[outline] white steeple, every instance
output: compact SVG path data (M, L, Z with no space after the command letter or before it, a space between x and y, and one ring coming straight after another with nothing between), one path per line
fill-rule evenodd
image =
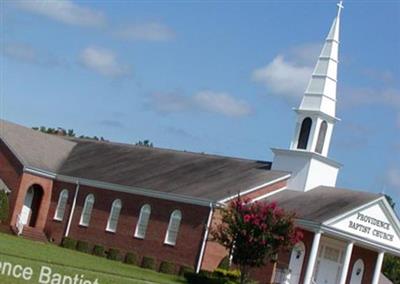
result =
M294 135L290 145L290 150L272 149L275 155L272 168L278 170L284 170L292 172L292 176L289 182L290 189L304 190L308 190L320 185L335 186L339 167L339 164L327 158L334 125L338 119L335 117L336 108L337 73L338 63L339 35L341 11L343 8L342 1L340 1L337 15L333 22L310 80L303 97L299 108L294 110L297 112L297 122Z

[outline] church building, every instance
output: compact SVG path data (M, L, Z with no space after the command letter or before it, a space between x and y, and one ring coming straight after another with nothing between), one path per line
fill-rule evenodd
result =
M274 157L272 162L243 159L102 141L96 141L46 134L0 119L0 187L7 191L10 207L9 221L0 225L2 230L29 238L60 244L65 237L88 242L91 246L96 245L118 249L121 253L136 252L140 258L147 256L156 259L158 264L162 261L173 262L177 267L188 266L196 270L214 270L227 254L224 248L211 240L210 228L218 222L218 208L225 206L240 192L241 196L259 202L276 201L279 207L296 214L296 224L303 232L304 238L291 252L280 254L276 263L270 263L252 272L252 277L261 283L322 284L379 284L384 254L400 256L400 221L383 195L337 188L336 183L341 164L328 157L334 126L340 120L336 116L336 99L340 19L343 6L339 3L339 7L300 105L295 111L297 117L289 149L272 149Z

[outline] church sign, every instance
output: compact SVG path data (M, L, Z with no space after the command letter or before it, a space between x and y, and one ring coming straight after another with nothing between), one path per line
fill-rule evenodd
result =
M399 230L385 211L384 209L384 205L380 203L376 203L357 212L354 212L337 220L333 221L329 226L371 241L396 248L400 247L400 241Z

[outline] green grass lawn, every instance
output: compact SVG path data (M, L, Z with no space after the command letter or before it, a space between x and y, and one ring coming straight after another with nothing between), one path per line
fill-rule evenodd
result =
M55 245L31 241L11 235L0 233L0 263L9 262L14 266L18 264L24 267L31 267L33 271L33 275L30 281L25 280L2 274L2 267L0 267L0 284L17 283L39 283L39 278L40 272L43 266L51 267L52 273L57 273L73 277L77 274L84 275L84 279L90 280L92 284L95 279L98 279L98 284L109 284L113 283L122 284L147 284L162 283L169 284L186 283L182 278L175 276L164 274L115 261L110 260L75 251L62 248ZM54 275L53 282L48 282L48 284L70 284L69 280L64 282L58 281ZM83 281L80 283L76 281L76 284L90 284ZM47 280L44 276L41 280Z

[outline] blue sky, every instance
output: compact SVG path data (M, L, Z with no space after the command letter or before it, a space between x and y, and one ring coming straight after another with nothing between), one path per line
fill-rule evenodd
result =
M336 12L335 1L75 1L40 2L36 1L1 1L1 117L28 126L42 126L72 128L79 134L103 136L110 140L130 143L149 138L156 146L264 160L272 160L271 147L288 148L295 124L295 115L291 109L298 106L312 69ZM339 175L338 186L375 192L385 192L393 196L400 208L400 78L400 1L345 1L342 16L337 114L343 120L336 125L329 156L345 165ZM256 79L255 70L268 70L268 76Z

